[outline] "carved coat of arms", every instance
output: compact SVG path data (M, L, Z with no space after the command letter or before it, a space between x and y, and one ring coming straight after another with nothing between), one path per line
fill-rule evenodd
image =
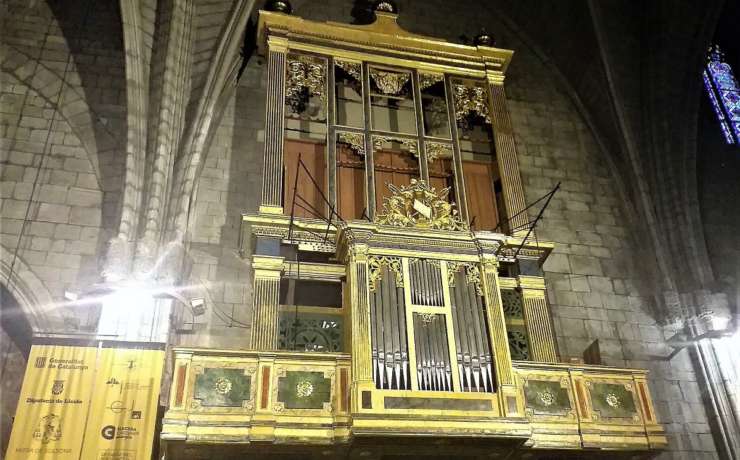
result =
M392 184L388 184L389 189L393 192L392 196L385 199L383 210L376 218L376 223L401 227L410 227L449 230L463 230L467 228L455 208L455 204L447 201L450 188L445 188L438 192L432 187L428 186L423 180L412 179L410 185L398 187Z

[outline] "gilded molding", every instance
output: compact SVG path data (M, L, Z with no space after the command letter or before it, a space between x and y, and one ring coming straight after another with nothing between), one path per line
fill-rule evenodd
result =
M392 196L385 199L382 212L376 217L375 222L382 225L389 225L399 227L411 227L444 230L464 230L468 228L458 214L454 203L449 203L446 199L450 191L449 187L437 192L434 188L429 186L422 180L411 179L411 185L398 187L392 184L388 184L389 189L393 192Z

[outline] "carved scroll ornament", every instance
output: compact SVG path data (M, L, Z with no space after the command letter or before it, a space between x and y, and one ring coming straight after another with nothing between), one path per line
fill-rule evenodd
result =
M443 81L444 79L443 75L439 74L433 74L419 73L419 86L422 91L438 83Z
M326 73L324 64L316 61L310 57L306 56L297 56L290 59L287 66L287 78L285 99L287 104L296 112L301 112L305 107L308 98L312 96L318 96L322 101L326 98L325 89Z
M411 179L411 185L398 187L392 184L388 184L389 189L393 192L392 196L385 199L382 212L376 217L375 221L380 224L401 227L412 227L445 230L462 230L467 228L459 216L454 204L445 200L451 188L446 188L438 192L433 188L429 186L422 180Z
M342 143L347 144L354 153L361 156L365 156L365 146L364 135L360 133L340 132L338 134L338 141Z
M486 89L479 86L470 86L462 84L455 84L453 87L454 94L455 116L459 122L464 122L471 112L480 116L484 119L486 123L491 124L491 119L490 115Z
M398 138L386 136L382 136L374 135L372 138L373 146L376 151L382 150L384 143L389 142L399 142L408 152L412 154L416 157L418 157L417 141L412 139Z
M339 67L352 77L359 81L361 80L361 64L353 62L339 60L335 60L335 65Z
M369 289L372 293L376 290L378 281L382 278L382 267L387 266L389 270L395 274L396 286L399 287L403 287L403 277L400 259L394 257L380 256L372 256L368 258L369 278Z
M403 72L391 72L374 69L370 69L370 75L378 88L383 94L390 95L399 95L404 86L410 79L410 74Z
M447 264L448 284L451 288L455 286L455 276L458 271L462 269L465 270L466 279L466 283L474 285L477 294L480 296L484 295L482 287L480 271L477 265L467 262L459 262L449 261Z
M425 141L425 147L427 158L427 162L431 163L435 161L436 159L441 158L445 159L452 158L452 146L446 143Z

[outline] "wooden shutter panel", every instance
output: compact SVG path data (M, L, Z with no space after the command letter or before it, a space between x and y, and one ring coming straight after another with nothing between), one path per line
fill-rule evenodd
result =
M498 215L494 190L494 184L493 165L489 163L476 162L472 161L463 161L463 170L464 176L469 218L470 223L475 217L474 226L474 230L493 230L496 226L498 222Z
M284 148L285 181L284 186L284 213L290 215L293 205L294 185L297 171L301 169L297 185L297 194L301 196L304 200L296 199L295 216L313 218L325 217L327 213L327 206L322 196L322 192L326 197L326 171L325 144L289 139L285 139ZM320 189L316 187L310 177L299 166L298 161L299 153L303 162ZM304 209L300 205L309 209Z
M358 155L350 148L341 144L337 144L337 213L345 220L356 219L360 219L365 208L365 182L364 157Z

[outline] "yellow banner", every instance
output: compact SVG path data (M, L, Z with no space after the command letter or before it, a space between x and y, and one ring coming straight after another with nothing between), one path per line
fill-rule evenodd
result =
M99 371L96 379L97 385L87 425L81 460L150 460L154 434L159 393L165 351L154 350L114 349L103 348L99 357Z
M84 432L79 428L87 416L96 366L96 348L45 345L33 346L30 353L7 454L7 460L34 459L78 460Z
M12 460L150 460L165 351L127 348L108 348L109 344L99 346L35 345L31 349L6 458Z

